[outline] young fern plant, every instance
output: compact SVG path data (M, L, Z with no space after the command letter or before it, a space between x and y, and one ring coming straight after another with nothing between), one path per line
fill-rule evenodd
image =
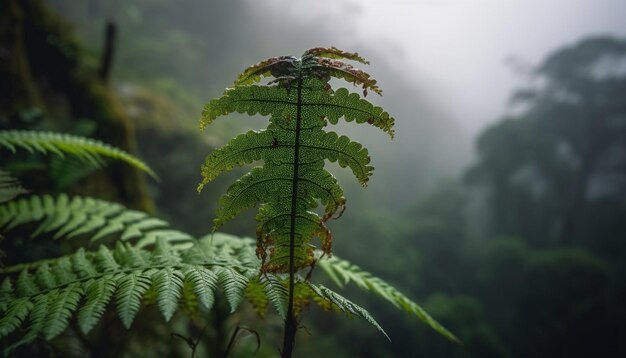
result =
M361 87L364 97L369 91L382 95L381 91L369 74L343 61L347 60L368 64L359 54L346 52L333 47L308 49L301 57L285 56L271 58L248 68L238 76L232 88L227 89L222 97L210 101L203 110L200 125L203 129L218 117L234 112L270 116L268 128L260 131L250 131L234 138L223 147L212 152L201 167L202 179L198 191L224 171L257 161L263 161L263 165L255 167L233 184L221 198L214 224L214 230L245 210L260 204L256 217L257 229L256 253L262 263L260 269L263 274L287 275L288 299L286 310L282 357L291 357L294 348L297 320L294 307L297 287L312 287L315 294L336 303L338 295L324 287L309 284L308 280L299 275L300 270L314 267L316 257L312 239L320 238L321 258L330 257L332 250L332 235L326 225L326 221L340 217L346 204L342 189L333 175L324 168L325 161L337 162L342 167L349 167L361 185L366 186L373 170L367 150L359 143L324 129L329 124L336 124L342 117L348 122L366 123L381 129L393 138L394 119L386 111L344 88L333 89L329 81L334 78L345 80ZM393 296L386 285L379 293L399 306L418 315L422 320L450 338L454 337L423 312L419 306L401 303L405 297ZM370 289L381 282L371 285L362 280L355 281L363 288ZM324 207L321 216L312 210L320 204ZM345 271L329 269L332 265L326 265L327 273L341 273ZM379 328L378 324L365 312L364 316ZM266 77L272 78L265 84L259 83Z

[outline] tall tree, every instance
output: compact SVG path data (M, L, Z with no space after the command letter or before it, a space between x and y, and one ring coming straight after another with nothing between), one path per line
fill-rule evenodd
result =
M479 162L467 173L468 179L485 182L490 186L494 208L494 232L499 233L518 233L538 241L553 239L564 245L571 244L576 237L577 223L587 200L591 198L623 191L625 187L626 153L626 40L604 37L585 39L572 46L561 49L549 56L534 72L536 82L531 87L518 91L513 99L521 108L516 114L506 118L485 131L480 137L478 143Z

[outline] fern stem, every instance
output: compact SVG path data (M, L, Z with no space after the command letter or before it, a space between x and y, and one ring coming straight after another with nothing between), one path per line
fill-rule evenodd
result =
M302 98L302 79L298 79L297 94L297 105L295 134L294 153L294 164L292 184L292 195L290 219L290 235L289 258L289 289L287 313L285 320L285 328L282 355L283 358L290 358L295 344L295 337L297 325L296 319L294 315L293 309L295 278L295 235L297 212L297 196L299 173L299 158L301 122Z

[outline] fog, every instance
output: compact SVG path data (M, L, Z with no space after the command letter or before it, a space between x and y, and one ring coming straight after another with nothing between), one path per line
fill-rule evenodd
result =
M343 45L366 44L368 51L380 51L395 69L421 89L421 94L439 105L472 136L489 123L494 121L506 111L509 97L513 89L527 81L530 69L537 64L551 51L565 43L572 43L587 35L626 35L626 2L618 0L507 0L443 0L387 1L373 0L324 2L314 1L300 1L296 2L273 0L268 2L273 11L286 11L290 17L303 18L309 21L320 21L321 26L336 26L335 40ZM332 14L337 21L325 19L327 14Z
M246 2L248 14L255 17L256 25L269 33L264 38L259 52L264 54L293 53L309 47L332 45L358 52L371 59L372 65L367 68L380 82L385 96L379 100L397 119L397 139L387 146L382 136L363 139L373 151L374 163L381 173L392 173L381 178L374 178L371 185L375 193L383 191L389 196L388 187L407 186L394 181L399 177L409 179L408 189L416 192L443 177L455 175L472 161L474 137L489 124L495 122L509 111L509 101L514 89L527 85L533 78L532 70L549 53L563 44L573 43L588 35L626 35L626 2L608 0L508 1L488 0L466 1L336 1L328 2L271 0L260 7L253 1ZM402 158L403 153L411 153L412 159L400 166L393 158ZM398 195L391 201L407 205L406 196ZM389 168L390 162L397 164Z
M303 324L311 333L298 332L297 356L306 357L571 357L626 355L626 266L623 259L626 254L626 101L626 1L617 0L425 0L421 1L321 0L192 0L30 1L8 0L15 11L2 13L16 29L0 39L0 64L13 82L2 83L11 96L0 102L0 129L53 130L89 136L124 147L148 162L161 180L146 179L122 164L103 169L80 164L64 166L42 154L15 156L0 146L3 169L13 170L31 195L68 193L118 201L168 221L173 228L200 237L209 233L220 195L256 162L220 176L198 195L199 167L207 155L240 133L267 126L267 118L235 113L220 117L201 134L197 124L204 104L222 94L244 68L273 56L298 55L309 48L334 46L364 56L371 65L357 65L377 80L384 96L369 93L366 99L395 116L395 139L372 126L343 123L325 128L364 144L376 169L366 188L359 186L350 170L328 162L327 167L343 186L348 207L340 219L327 222L333 233L333 253L394 284L460 337L462 346L449 343L412 315L407 315L361 291L342 291L372 312L392 336L392 343L363 323L315 310L305 311ZM168 337L198 334L199 356L211 350L223 355L226 333L242 323L258 330L264 345L259 356L275 356L282 320L274 314L262 321L248 306L235 314L207 309L205 318L176 321L176 332L148 311L142 327L127 335L114 316L96 332L71 343L85 350L115 345L129 354L189 356L184 340L173 344ZM218 229L240 237L256 236L255 207ZM104 78L95 75L105 52L103 33L107 22L116 27L112 71ZM30 245L28 235L37 224L0 227L2 242ZM20 250L33 261L49 249L66 249L50 242L42 250ZM252 340L237 342L239 352L252 352ZM334 78L329 84L360 92L349 83ZM8 249L7 261L21 257ZM55 349L64 345L62 340L49 345Z

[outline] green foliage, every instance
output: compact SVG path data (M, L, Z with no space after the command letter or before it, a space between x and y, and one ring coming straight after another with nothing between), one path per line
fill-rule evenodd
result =
M18 196L27 192L20 184L20 183L7 172L0 169L0 204L13 199Z
M38 233L53 230L66 238L82 235L98 237L105 230L119 238L113 249L101 244L97 250L80 249L69 255L6 267L0 270L3 280L0 289L0 337L11 337L16 341L4 353L38 338L51 340L67 329L71 317L76 315L78 326L83 333L89 333L102 317L110 302L114 302L119 317L126 328L130 327L142 306L152 301L147 298L148 292L154 292L155 301L165 320L169 321L179 307L189 304L183 300L199 300L206 310L212 308L217 290L221 289L234 312L245 298L255 306L262 302L271 302L281 316L285 316L287 291L284 275L272 274L260 274L260 261L255 257L255 241L217 233L199 240L188 237L183 241L181 234L173 231L161 231L160 236L151 231L135 231L137 224L151 220L147 215L124 209L119 205L88 198L58 198L33 196L4 204L1 208L7 227L30 222L56 222L56 225L27 226ZM338 294L322 286L302 280L299 284L301 295L330 308L363 318L384 332L367 311ZM81 214L108 213L101 215L113 222L122 215L134 214L135 221L118 221L114 224L96 225L77 234L74 230L75 218ZM48 210L31 210L43 202L48 203ZM262 289L249 293L253 283L258 283ZM184 287L195 293L193 297L184 294ZM122 238L129 232L135 232L134 236ZM116 230L108 229L107 225L114 225ZM91 205L98 209L87 210Z
M344 260L334 257L326 260L320 260L318 264L326 273L338 286L342 287L352 282L361 289L373 293L391 303L399 309L417 317L436 331L450 340L458 342L458 339L450 332L435 320L419 305L408 298L396 289L381 279Z
M82 161L87 162L96 166L100 166L104 165L103 158L111 158L123 161L131 165L148 173L152 176L156 178L156 174L142 161L135 157L119 149L96 140L67 134L43 132L12 130L0 131L0 148L4 147L15 153L18 148L24 149L32 153L36 152L45 153L53 153L63 157L67 154L74 156Z
M185 234L167 228L167 223L136 211L127 210L120 205L90 198L75 197L71 199L63 195L58 198L33 196L9 202L0 206L1 227L7 232L26 223L35 237L52 231L56 238L88 237L93 241L109 236L118 238L115 248L100 246L98 250L90 251L81 248L70 255L6 267L0 271L4 279L0 296L0 306L3 317L0 321L1 336L6 337L21 327L28 326L18 344L27 343L38 337L53 339L66 329L70 318L76 313L79 328L87 334L101 318L109 302L115 301L118 315L125 326L129 328L145 300L147 291L154 290L157 304L167 322L181 305L181 299L198 299L207 310L213 306L215 292L221 288L234 313L244 297L256 307L262 302L271 302L281 317L286 315L287 290L284 275L267 273L259 276L260 263L255 254L255 244L252 240L240 239L222 234L215 234L197 241ZM335 258L328 260L320 260L319 264L330 277L341 285L353 281L360 287L381 296L406 311L414 314L450 339L456 339L427 315L420 307L383 281L342 260ZM366 310L327 288L302 280L298 285L301 299L311 299L326 308L333 309L363 318L385 333ZM183 294L184 285L197 295L192 298ZM261 289L250 293L253 283L259 284Z
M248 276L256 274L257 268L238 261L237 269L230 266L235 259L229 256L223 258L213 257L209 260L201 260L193 252L205 247L211 239L207 238L184 248L176 247L162 238L157 241L153 250L138 248L128 243L118 242L113 250L102 245L96 252L80 249L75 253L54 259L35 262L20 266L21 270L17 273L10 267L1 271L6 275L0 300L3 316L1 323L3 337L22 326L31 323L25 330L26 334L19 343L24 343L40 335L49 341L67 328L69 318L78 311L78 323L84 333L89 332L101 317L109 301L115 301L119 317L126 327L130 327L145 298L147 290L153 289L156 296L156 303L167 322L178 308L183 286L188 285L196 293L212 296L219 286L225 293L235 310L243 296L242 291L248 280ZM218 284L199 279L197 275L219 277ZM200 300L209 310L213 302L200 296ZM225 244L220 240L213 240L213 245Z
M209 155L202 167L203 180L199 186L199 190L221 173L262 159L264 165L253 169L232 185L221 199L213 227L218 228L244 210L261 203L257 216L258 251L265 272L288 272L291 241L295 240L294 254L295 268L301 268L313 264L313 248L309 243L312 237L320 238L325 253L331 253L332 236L325 223L343 210L345 206L343 191L333 176L324 169L324 160L338 162L341 167L349 167L362 185L366 185L373 170L367 150L347 137L322 130L328 123L336 124L340 118L359 123L369 123L393 136L393 119L387 112L343 88L333 91L328 82L331 77L341 78L362 86L365 95L368 90L381 94L376 84L366 73L336 59L364 60L357 55L344 52L334 48L326 49L318 48L307 51L301 58L287 56L272 58L250 67L239 76L233 88L227 89L223 96L210 101L204 108L200 125L204 128L219 116L234 112L270 116L270 123L266 130L242 134ZM262 77L275 77L268 85L255 85ZM322 216L310 210L318 207L318 199L325 208Z
M35 195L17 200L10 201L0 205L0 227L7 231L19 226L27 224L36 225L36 229L32 231L31 237L36 237L45 233L54 233L53 237L57 239L62 238L88 237L92 242L105 238L113 236L123 241L140 239L137 246L141 247L155 242L157 238L166 236L169 240L188 241L192 239L190 235L170 229L165 221L150 216L140 211L130 210L119 204L91 198L85 198L78 196L70 198L63 194L55 198L49 195L39 196Z

